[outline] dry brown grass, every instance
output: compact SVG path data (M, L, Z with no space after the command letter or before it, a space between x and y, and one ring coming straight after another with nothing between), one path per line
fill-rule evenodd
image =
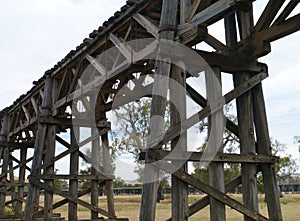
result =
M132 221L138 220L139 211L140 205L140 196L115 196L115 206L118 217L125 217ZM281 201L284 219L286 221L300 221L300 194L285 194ZM157 205L157 209L156 220L160 221L165 220L170 216L171 210L171 201L169 196L166 196L166 199ZM206 208L194 215L188 220L194 221L209 220L209 207ZM227 219L229 221L236 221L243 220L242 215L232 209L227 207L226 209ZM91 216L89 210L83 207L79 206L78 209L79 212L78 215L80 219L87 219ZM262 194L259 198L260 203L259 204L260 213L267 216L267 207L265 202L263 201L264 197ZM58 213L61 213L63 217L67 217L67 212L68 208L66 204L65 206L59 208L54 211ZM100 208L106 209L106 202L104 197L99 197L99 204ZM204 196L198 195L194 196L189 196L189 202L190 204ZM242 199L241 195L230 195L235 199L241 201ZM88 203L91 199L87 196L80 198ZM60 197L56 196L55 201L62 199Z

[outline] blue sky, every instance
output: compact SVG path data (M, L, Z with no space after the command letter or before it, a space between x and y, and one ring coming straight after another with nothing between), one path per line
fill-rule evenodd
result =
M70 50L75 48L85 38L125 4L125 0L8 0L0 0L1 5L0 12L0 25L1 29L0 42L1 85L0 92L0 110L11 105L13 101L32 87L32 82L40 78L46 70L50 68L65 56ZM299 54L300 48L300 32L272 44L272 53L260 60L268 64L270 77L264 81L264 90L267 108L271 136L288 145L288 153L292 154L295 159L299 158L298 148L293 144L292 137L300 134L300 75L299 70L300 58ZM264 0L260 0L255 3L255 11L262 11ZM133 167L125 163L132 160L125 156L120 163L120 168L125 168L124 164ZM222 37L222 27L210 31L218 36ZM131 178L135 175L130 174L126 179ZM127 171L116 171L121 174ZM299 6L297 10L299 14ZM255 19L259 18L255 15Z

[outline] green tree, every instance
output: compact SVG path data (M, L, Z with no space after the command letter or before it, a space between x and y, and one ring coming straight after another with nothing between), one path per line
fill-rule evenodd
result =
M60 190L63 190L68 188L68 182L66 180L60 179L54 179L54 187ZM56 175L59 170L57 169L56 169L55 172Z

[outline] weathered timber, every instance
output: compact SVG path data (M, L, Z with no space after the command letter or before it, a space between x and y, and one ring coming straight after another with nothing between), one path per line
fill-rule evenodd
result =
M79 150L77 150L70 154L70 175L73 177L79 174ZM77 142L77 138L81 135L79 134L80 132L79 127L73 127L70 131L70 137L71 143L70 148L78 149L77 148L78 143ZM78 218L77 213L77 203L70 201L68 205L68 219L71 220L77 221ZM69 195L74 198L78 198L79 197L78 192L78 179L74 179L69 181ZM54 204L53 207L54 209Z
M212 154L217 153L223 153L223 124L224 126L223 109L218 109L220 110L211 114L208 121L208 134L207 151ZM212 67L212 69L205 70L206 91L208 103L212 104L222 96L221 74L220 69L216 67ZM224 175L224 164L219 162L210 162L208 169L209 177L209 185L213 187L221 192L225 192ZM225 204L211 197L210 200L210 221L222 221L226 219L225 208Z
M264 97L262 88L262 84L258 84L252 91L253 107L255 127L256 132L257 136L258 149L258 153L268 155L272 155L270 145L270 138L268 129L268 125L265 106ZM274 167L266 164L261 166L263 174L263 179L266 196L266 200L268 205L268 210L270 219L279 221L283 220L281 209L280 202L275 174Z
M178 160L178 161L182 160L186 160L194 162L199 162L200 160L204 162L219 162L236 163L240 163L263 164L271 164L278 163L279 161L279 157L259 154L254 155L236 154L219 153L213 154L213 159L211 155L204 155L207 157L204 157L202 152L192 152L188 151L179 153L175 153L171 151L157 150L152 150L150 151L149 152L149 157L153 160L159 160L163 159L170 160ZM145 152L142 152L139 157L139 160L144 160L145 158Z
M47 125L45 125L39 124L38 127L35 144L34 156L32 162L32 167L31 176L35 173L39 174L40 172L38 169L42 163L42 161L44 146L46 138L47 130ZM39 200L39 187L35 186L34 184L30 182L28 190L28 196L26 200L26 204L24 212L24 220L27 221L31 221L32 219L32 215L38 210ZM46 117L50 115L49 107L51 107L51 98L52 90L51 92L52 86L52 79L48 76L45 82L45 86L44 97L42 105L41 117L42 116ZM52 164L48 165L49 166Z
M148 140L155 139L161 135L163 130L163 122L160 120L159 122L155 121L153 117L160 117L164 118L166 106L167 88L168 82L165 78L163 81L161 76L165 76L168 78L170 75L171 65L165 61L157 60L155 70L155 81L153 87L153 95L152 99L150 115L152 120L150 120L150 129L151 133ZM149 162L148 156L146 154L144 178L140 216L140 221L155 221L157 192L158 186L159 172L158 168L152 166ZM166 0L162 2L162 9L160 22L159 27L160 31L159 35L159 39L174 40L175 34L174 28L176 27L178 2L177 0ZM161 96L156 95L157 93Z
M2 169L1 173L3 174L7 174L8 159L9 151L7 147L1 146L0 153L0 159L2 159ZM8 126L9 118L7 114L3 117L1 124L2 127L1 128L0 141L3 142L7 142L7 138ZM6 197L5 193L1 192L0 195L0 214L4 214L5 210L5 202ZM2 183L6 183L6 177L7 177L6 175L0 179ZM2 187L1 190L3 189Z

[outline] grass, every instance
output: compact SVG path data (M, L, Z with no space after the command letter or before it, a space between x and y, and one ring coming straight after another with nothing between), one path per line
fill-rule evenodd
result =
M117 216L120 217L129 218L130 221L138 220L141 196L115 196L115 207ZM281 203L283 215L285 221L300 221L300 194L284 194L281 199ZM171 201L170 196L165 196L166 199L157 205L157 209L156 218L157 221L165 220L170 217L171 211ZM193 221L209 220L209 207L207 207L194 215L188 220ZM226 206L227 221L242 221L243 217L241 214L230 208ZM267 216L267 206L264 200L264 195L259 195L259 209L261 214ZM86 219L90 218L90 214L89 210L81 206L78 206L78 217L81 219ZM67 204L55 210L55 213L61 213L63 217L67 217L68 209ZM189 204L193 203L203 197L202 195L196 195L192 196L189 196ZM106 201L105 197L99 197L99 204L100 208L106 209ZM230 195L235 199L241 202L242 200L242 195ZM85 196L81 198L81 199L87 202L91 202L89 196ZM55 202L63 198L55 196Z

